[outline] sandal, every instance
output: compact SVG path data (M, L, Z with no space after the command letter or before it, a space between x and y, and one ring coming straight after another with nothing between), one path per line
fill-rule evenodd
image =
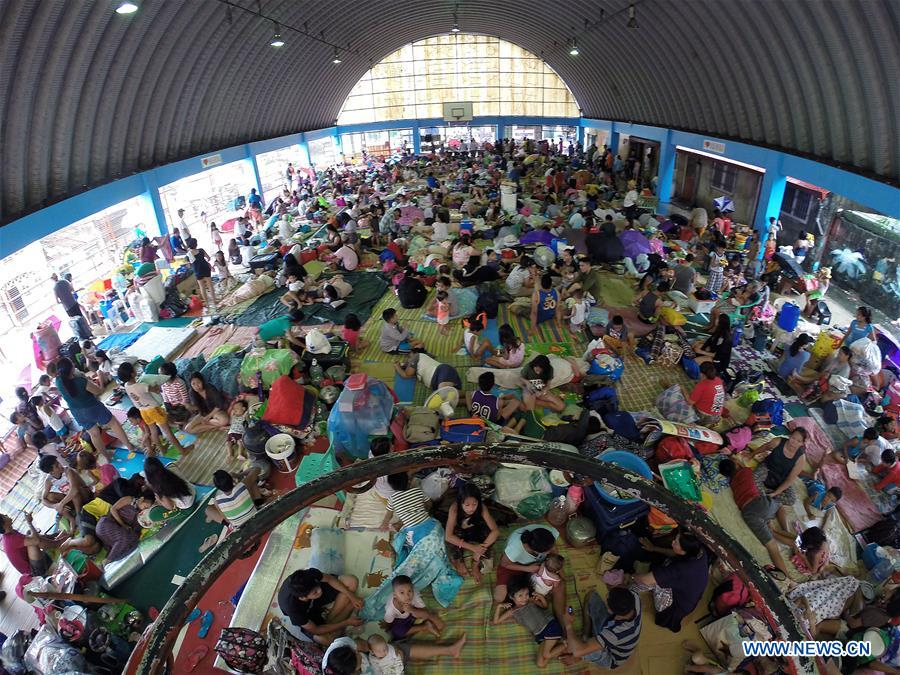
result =
M214 621L214 616L212 612L207 609L203 614L200 623L200 627L198 631L198 637L202 639L206 638L211 627Z
M205 645L200 645L190 652L187 657L188 669L189 672L193 672L202 660L206 657L209 652L209 648Z

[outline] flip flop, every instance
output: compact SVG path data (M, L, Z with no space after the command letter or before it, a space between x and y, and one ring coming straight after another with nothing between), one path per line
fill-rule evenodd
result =
M207 609L203 614L201 620L200 627L198 631L198 637L202 639L206 638L209 631L214 621L214 616L212 612Z
M188 669L189 672L193 672L202 660L206 657L209 652L209 648L205 645L200 645L190 652L187 657Z
M186 623L190 623L195 620L201 616L201 610L198 608L194 608L190 613L186 619Z
M210 549L218 543L218 535L212 534L205 539L199 548L197 552L204 553Z

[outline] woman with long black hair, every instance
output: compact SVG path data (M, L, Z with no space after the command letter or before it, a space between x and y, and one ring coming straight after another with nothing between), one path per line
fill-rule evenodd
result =
M147 457L144 462L144 474L149 488L153 490L157 500L166 510L181 509L188 509L194 504L196 493L192 485L164 466L158 457Z
M72 416L82 429L88 433L95 450L108 455L106 445L102 437L102 430L106 430L132 453L136 450L118 420L110 412L97 398L103 392L98 386L75 369L71 359L61 358L57 363L57 374L55 385L68 406Z
M482 577L482 560L491 560L491 548L499 535L499 529L489 510L484 503L480 489L474 484L465 482L458 487L456 499L449 508L445 534L449 556L454 567L460 575L467 576L469 572L464 561L465 550L471 551L472 560L471 573L476 583L480 584Z

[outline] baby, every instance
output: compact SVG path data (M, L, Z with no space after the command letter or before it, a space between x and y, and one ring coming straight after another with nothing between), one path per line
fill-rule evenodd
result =
M538 571L530 576L535 598L535 603L543 607L547 607L547 602L546 597L552 593L556 586L562 582L562 578L560 574L564 564L564 558L557 554L550 554L545 560Z
M439 638L445 627L444 622L435 614L427 610L419 592L415 590L411 578L404 575L397 575L392 582L393 593L386 603L384 621L393 640L402 640L421 632L428 632Z
M230 413L230 424L226 440L228 455L229 459L235 459L243 456L243 436L247 423L247 416L248 406L246 400L238 399L232 405Z
M404 672L404 661L402 656L394 646L387 643L382 636L376 634L369 637L367 641L370 651L369 658L369 662L375 675L402 675Z

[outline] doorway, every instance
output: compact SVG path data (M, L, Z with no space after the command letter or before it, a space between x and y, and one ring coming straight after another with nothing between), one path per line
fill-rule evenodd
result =
M691 206L696 203L697 188L702 164L700 158L686 153L685 158L685 168L678 193L678 197L681 202Z

